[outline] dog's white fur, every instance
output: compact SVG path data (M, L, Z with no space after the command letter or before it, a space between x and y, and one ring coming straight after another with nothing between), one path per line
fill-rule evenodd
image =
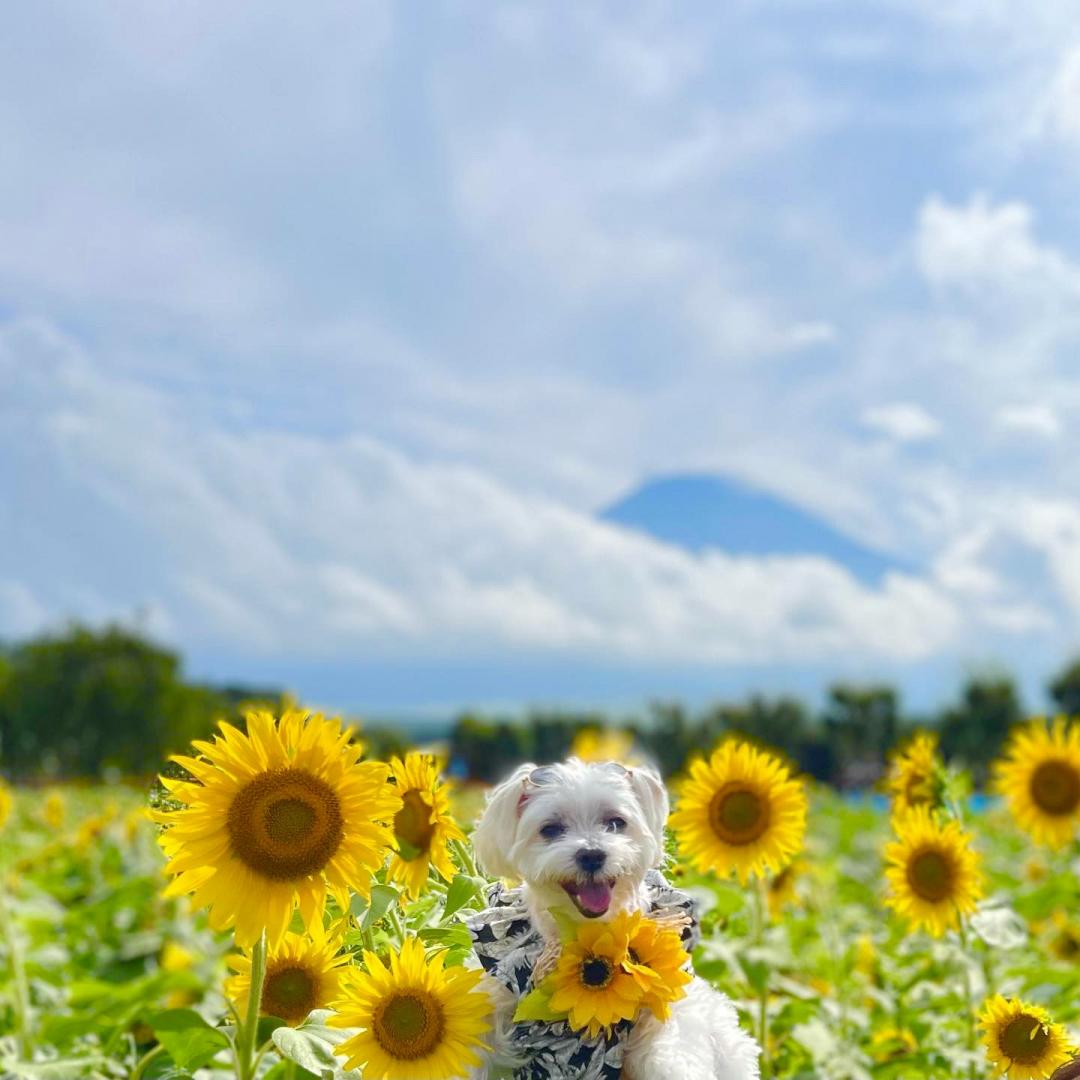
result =
M663 866L668 797L660 777L650 768L589 764L573 759L536 772L536 765L524 764L492 791L472 838L479 864L490 875L522 881L533 924L550 940L557 935L551 911L559 908L577 918L585 918L561 884L588 880L574 859L582 850L602 850L606 856L602 877L614 880L610 909L600 918L610 918L619 911L645 909L647 900L644 878L650 868ZM623 1071L628 1080L756 1080L759 1076L759 1045L740 1028L732 1002L697 976L664 1024L649 1015L636 1022L628 1042ZM492 1065L508 1062L504 1035L511 1027L515 1000L508 990L489 978L489 989L496 1003L496 1045ZM565 827L561 835L548 839L539 830L554 821Z

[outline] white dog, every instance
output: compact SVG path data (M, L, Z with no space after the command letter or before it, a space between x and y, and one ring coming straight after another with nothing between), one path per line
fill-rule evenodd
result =
M512 1068L516 1080L755 1080L759 1075L759 1047L740 1027L732 1002L696 976L663 1024L650 1015L593 1038L562 1023L512 1023L517 1000L532 988L532 972L542 955L549 962L558 938L551 912L559 909L579 919L606 919L623 910L640 910L680 926L688 950L698 938L692 898L670 886L659 872L664 860L664 833L669 803L663 782L652 769L590 764L574 759L552 766L524 765L492 792L472 838L479 863L489 875L523 881L521 888L491 887L488 909L468 920L476 954L490 977L487 982L496 1003L495 1054L480 1078L495 1074L499 1066Z

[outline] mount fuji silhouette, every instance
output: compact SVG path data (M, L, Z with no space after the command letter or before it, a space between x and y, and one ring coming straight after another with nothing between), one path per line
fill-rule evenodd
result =
M723 476L710 474L680 474L651 479L599 513L602 519L697 553L711 549L734 555L806 555L826 558L846 568L857 580L869 585L877 585L888 571L913 569L886 553L872 549L840 531L821 518L782 499Z

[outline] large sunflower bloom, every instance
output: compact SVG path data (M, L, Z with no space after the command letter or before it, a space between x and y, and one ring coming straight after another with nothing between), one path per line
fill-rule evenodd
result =
M0 779L0 829L4 826L11 814L14 803L14 798L11 789L1 777Z
M617 919L604 923L581 923L576 938L564 945L556 967L546 981L552 988L550 1007L557 1013L567 1013L569 1026L576 1031L587 1029L591 1037L625 1019L633 1019L643 1002L647 988L655 981L628 970L629 940L626 921Z
M995 765L997 787L1004 796L1017 823L1037 841L1054 848L1064 847L1073 839L1080 824L1080 725L1067 723L1063 717L1057 717L1049 727L1043 720L1036 720L1014 731L1006 756Z
M920 805L932 807L939 804L941 779L937 750L938 740L936 735L921 731L893 757L886 780L886 787L893 800L893 811L904 811Z
M954 821L939 823L926 807L919 806L896 819L898 839L885 847L887 863L886 875L891 889L885 903L916 926L923 926L935 937L958 924L959 916L973 913L982 894L981 878L977 857L971 846L971 837Z
M391 839L390 825L402 802L387 780L389 769L384 763L358 762L363 749L337 721L288 709L277 724L271 713L255 709L246 715L247 734L224 722L214 740L193 742L199 757L177 756L172 759L189 772L194 780L160 779L182 807L172 812L154 811L154 819L167 826L158 839L168 858L166 871L176 876L165 891L169 897L192 893L195 906L209 908L209 921L214 930L234 926L239 946L251 947L265 928L271 949L280 942L296 905L307 927L321 922L328 888L345 908L350 890L369 895L371 875L382 865Z
M312 1010L326 1008L340 996L341 967L350 963L351 957L348 953L339 954L340 944L338 939L327 936L320 925L316 924L310 936L286 932L280 942L268 951L264 984L260 1010L262 1015L275 1016L292 1025L300 1024ZM225 980L225 993L236 1005L241 1016L246 1015L251 986L251 955L247 953L230 955L226 963L235 974Z
M394 819L393 828L396 851L392 858L389 873L391 879L403 885L409 898L417 899L428 879L431 865L446 879L451 880L456 872L447 847L450 840L466 841L466 837L451 815L447 788L440 782L438 768L432 756L410 751L403 759L394 756L390 764L391 773L403 802Z
M779 872L801 848L806 828L807 798L802 782L792 778L787 767L778 759L744 742L729 739L716 748L708 760L695 760L690 767L690 775L678 785L676 810L669 819L681 852L703 872L736 873L743 884L768 870Z
M491 1001L486 993L476 987L484 972L457 967L444 970L442 953L428 960L419 939L408 938L398 953L391 952L388 967L372 952L363 952L366 971L350 967L344 981L344 994L335 1005L336 1014L328 1021L332 1026L361 1029L338 1046L335 1053L346 1058L346 1069L362 1068L364 1080L453 1080L482 1065L476 1050L488 1048L482 1036L491 1029Z
M1013 1080L1043 1080L1072 1058L1073 1048L1063 1027L1054 1023L1042 1008L998 995L987 1002L980 1017L987 1056L998 1074Z

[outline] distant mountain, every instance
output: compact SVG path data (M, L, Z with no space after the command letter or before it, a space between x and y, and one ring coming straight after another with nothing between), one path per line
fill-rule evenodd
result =
M753 489L729 478L706 474L687 474L652 479L599 514L606 520L696 552L711 548L735 555L811 555L825 557L845 567L855 577L866 584L877 584L888 570L904 569L903 564L884 553L868 548L813 514L775 496Z

